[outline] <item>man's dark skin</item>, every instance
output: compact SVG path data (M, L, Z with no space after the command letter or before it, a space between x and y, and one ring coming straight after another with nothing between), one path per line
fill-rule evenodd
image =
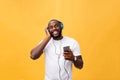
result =
M31 50L31 58L34 60L38 58L43 54L43 50L51 38L52 36L54 40L61 40L63 37L61 33L62 33L62 30L60 28L60 23L56 20L51 20L48 25L48 28L47 26L45 30L46 34L46 38L37 46ZM77 56L77 60L75 62L74 57L75 57L72 52L71 50L68 52L64 52L64 55L63 55L66 60L69 60L73 62L76 68L77 68L81 69L83 66L83 62L81 54L80 56ZM48 30L49 28L49 32Z

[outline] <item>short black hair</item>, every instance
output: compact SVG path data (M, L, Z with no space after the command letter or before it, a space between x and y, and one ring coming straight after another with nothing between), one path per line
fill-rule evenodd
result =
M55 21L59 23L60 24L62 22L56 19L53 19L49 21L48 26L51 21Z
M59 23L61 29L63 29L63 23L60 21L56 19L51 19L48 24L48 27L51 21L55 21Z

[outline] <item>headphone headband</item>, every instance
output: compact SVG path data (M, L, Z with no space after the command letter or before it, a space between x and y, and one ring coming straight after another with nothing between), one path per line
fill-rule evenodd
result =
M53 19L48 22L50 23L52 21L57 21L60 25L61 31L63 28L64 27L62 22L58 20L54 19Z

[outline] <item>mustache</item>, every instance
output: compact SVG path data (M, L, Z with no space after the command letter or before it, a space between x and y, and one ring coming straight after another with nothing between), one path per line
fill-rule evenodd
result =
M55 39L61 37L62 33L62 29L61 31L60 29L59 34L58 36L55 36L52 34L54 31L50 33L51 37L53 37ZM57 30L56 29L56 31L57 31Z

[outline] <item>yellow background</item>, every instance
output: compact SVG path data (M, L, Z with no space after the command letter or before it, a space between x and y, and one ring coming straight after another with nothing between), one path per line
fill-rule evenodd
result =
M81 47L81 50L84 62L84 68L81 70L79 70L74 67L73 68L73 80L120 80L120 25L120 1L118 0L0 0L0 80L43 80L45 71L44 70L44 58L43 54L42 57L35 61L30 59L30 50L37 45L40 40L45 38L45 34L44 29L47 24L49 20L54 18L62 21L65 27L64 26L63 35L67 36L72 37L78 41Z

